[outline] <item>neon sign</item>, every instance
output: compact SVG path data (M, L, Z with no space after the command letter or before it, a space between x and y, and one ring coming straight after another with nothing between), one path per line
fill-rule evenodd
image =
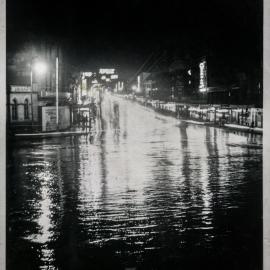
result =
M202 92L206 92L207 90L207 67L206 62L204 59L199 65L200 70L200 74L199 91Z
M112 76L111 74L111 79L118 79L118 75L117 74L113 74Z
M114 74L115 70L116 69L99 69L99 73L102 74L110 74L108 75L113 74Z
M83 77L91 77L93 73L91 72L83 72Z

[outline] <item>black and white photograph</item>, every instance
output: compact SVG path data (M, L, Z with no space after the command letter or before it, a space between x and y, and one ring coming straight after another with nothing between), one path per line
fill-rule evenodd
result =
M264 270L264 231L263 146L265 126L264 93L268 90L264 86L264 5L263 0L110 0L68 1L6 0L6 79L5 94L6 126L5 153L6 157L5 212L5 262L7 270L226 270Z

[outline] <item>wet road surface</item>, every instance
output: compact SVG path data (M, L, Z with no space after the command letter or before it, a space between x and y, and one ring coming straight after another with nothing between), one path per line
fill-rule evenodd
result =
M134 103L114 97L106 97L102 104L100 114L95 125L95 132L90 136L20 141L11 144L8 168L7 211L7 253L8 269L174 269L261 269L262 221L262 137L258 135L237 134L221 129L190 124L160 114Z

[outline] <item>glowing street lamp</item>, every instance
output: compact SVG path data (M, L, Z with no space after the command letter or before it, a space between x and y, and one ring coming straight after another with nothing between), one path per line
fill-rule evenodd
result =
M38 73L36 74L40 75L44 74L47 70L47 65L43 62L37 62L31 65L30 79L31 83L31 89L32 91L33 83L33 72Z
M35 72L40 75L44 74L46 72L47 68L46 64L43 62L36 62L33 64L31 63L30 79L31 95L31 107L32 123L32 127L33 125L33 120L34 122L33 115L33 96L32 98L33 90L33 72Z
M45 63L41 62L36 62L33 67L34 70L37 74L41 75L45 73L47 69L47 67Z

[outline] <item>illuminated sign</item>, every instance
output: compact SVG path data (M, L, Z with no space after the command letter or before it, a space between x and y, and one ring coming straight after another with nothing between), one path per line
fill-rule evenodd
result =
M110 78L106 78L106 82L110 82L111 81Z
M82 75L83 73L83 77L91 77L93 73L91 72L83 72Z
M108 75L113 74L114 74L115 70L116 69L99 69L99 73L102 74L110 74Z
M101 77L102 80L106 80L106 76L104 75L102 76Z
M81 91L82 89L81 95L83 96L87 95L87 80L85 79L82 80L82 84Z
M112 76L111 74L111 79L118 79L118 75L114 74Z
M121 90L122 91L124 87L124 83L123 82L119 82L119 90Z
M204 59L199 65L200 70L200 74L199 91L201 92L205 92L207 89L207 69L206 62Z
M136 91L139 92L141 92L141 78L139 75L137 78L137 87Z

